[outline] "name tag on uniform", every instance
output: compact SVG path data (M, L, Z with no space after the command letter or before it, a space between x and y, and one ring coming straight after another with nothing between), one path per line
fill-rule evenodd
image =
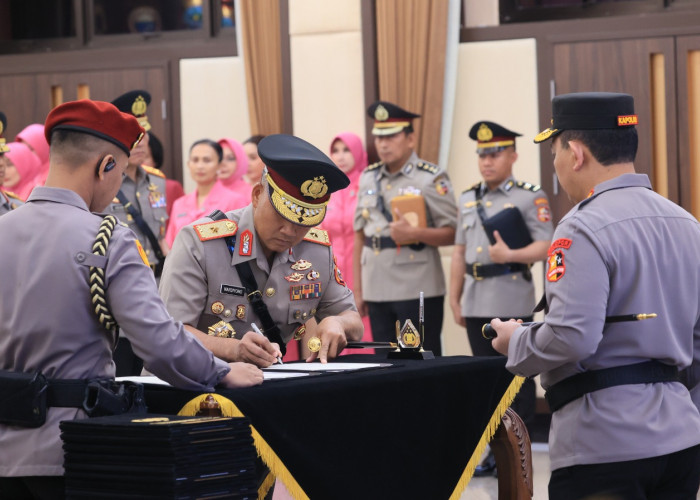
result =
M220 293L224 294L228 294L237 296L241 296L241 297L245 295L245 288L243 287L225 284L221 284Z

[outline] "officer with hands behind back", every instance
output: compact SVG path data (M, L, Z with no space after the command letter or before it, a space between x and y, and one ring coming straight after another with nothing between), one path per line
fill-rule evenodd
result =
M103 211L119 188L131 150L144 133L134 117L119 112L111 103L83 100L62 104L49 113L44 128L50 147L50 172L45 186L35 188L25 205L0 218L0 296L0 429L0 498L63 498L63 452L58 422L84 417L91 406L86 396L88 384L113 381L115 368L111 355L117 340L117 325L124 328L136 351L150 371L178 388L210 392L218 383L228 387L242 387L262 383L262 373L256 366L243 363L228 364L216 358L170 316L158 295L153 273L145 263L143 250L131 231L117 223L115 217L90 213ZM24 391L34 388L39 372L48 379L48 387L38 388L37 394L11 393L25 379ZM46 413L20 410L34 405L32 397L47 396ZM41 304L41 314L37 314L37 304Z
M375 121L372 131L377 152L381 161L366 168L360 176L357 207L354 218L355 240L353 260L356 300L363 315L369 314L374 340L396 342L396 321L403 323L407 318L418 326L419 306L419 293L423 290L425 298L425 348L440 356L445 282L438 247L453 244L457 212L451 183L444 169L420 159L414 150L416 139L412 121L420 116L387 101L377 101L368 108L367 115ZM412 203L411 208L398 209L397 200Z
M263 368L275 363L291 339L302 340L317 348L306 360L320 359L322 363L338 355L350 340L360 340L364 329L351 291L346 285L336 264L327 233L315 227L322 222L331 193L347 186L350 180L324 153L302 139L290 135L278 134L265 137L259 144L258 152L266 167L260 182L253 187L251 205L225 214L219 212L185 227L178 233L165 266L160 286L160 293L169 311L218 356L224 359L248 361ZM315 317L319 325L310 339L305 338L305 322ZM253 331L254 322L264 335Z
M555 171L564 190L576 205L558 223L548 254L545 288L546 314L544 322L526 326L494 319L490 324L498 331L492 347L508 356L507 369L522 376L540 375L552 412L549 443L551 469L548 498L555 500L607 497L630 499L695 499L700 483L700 413L690 394L697 394L700 353L700 225L692 215L652 190L648 176L635 173L634 163L638 141L633 97L627 94L597 93L563 94L552 99L552 126L538 135L534 142L550 141ZM679 370L692 367L688 388L679 381ZM652 319L632 321L649 312L658 315Z

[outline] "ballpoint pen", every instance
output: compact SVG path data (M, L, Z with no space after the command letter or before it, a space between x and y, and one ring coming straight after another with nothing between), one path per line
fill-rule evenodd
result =
M255 323L251 323L251 326L254 331L259 334L265 337L261 330L258 327ZM282 358L281 357L277 357L277 363L279 364L283 364Z

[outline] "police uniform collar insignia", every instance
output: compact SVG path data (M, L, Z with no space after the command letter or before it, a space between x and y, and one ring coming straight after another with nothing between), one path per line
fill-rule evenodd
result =
M229 220L221 220L217 221L193 225L193 227L201 242L235 235L238 228L236 222Z
M403 173L405 174L409 174L413 169L413 164L411 163L407 163L403 168Z
M240 237L239 256L252 256L253 240L253 235L252 233L248 228L241 233Z
M509 192L512 188L514 184L515 183L511 180L508 180L504 186L504 190L507 192Z
M302 240L320 244L327 246L331 246L330 237L326 231L318 228L311 228L306 234Z

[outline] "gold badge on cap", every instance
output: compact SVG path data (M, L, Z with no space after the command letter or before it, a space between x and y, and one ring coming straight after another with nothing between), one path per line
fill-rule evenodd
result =
M143 96L139 95L134 101L131 108L132 114L136 116L140 116L145 114L147 110L147 104Z
M482 123L479 128L477 132L477 137L478 141L483 142L490 141L493 137L493 133L491 129L484 123Z
M211 308L212 313L217 315L222 313L223 311L224 313L225 308L223 303L219 301L215 301L217 302L212 303Z
M301 186L300 190L303 195L315 199L321 198L326 195L328 191L328 187L325 179L323 176L319 176L305 181Z
M310 352L314 353L320 351L321 345L322 345L321 340L318 336L313 336L308 340L307 345L310 351Z
M380 104L375 110L374 115L375 120L380 121L384 121L388 119L389 118L389 114L387 110L384 106Z

